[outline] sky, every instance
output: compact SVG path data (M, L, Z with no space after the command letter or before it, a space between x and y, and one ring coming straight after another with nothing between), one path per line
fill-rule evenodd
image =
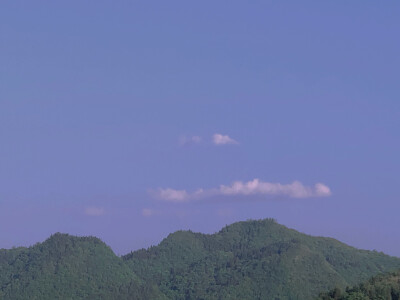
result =
M350 1L167 1L0 1L0 248L31 245L59 232L77 235L95 235L107 243L118 254L157 244L170 233L181 229L212 233L233 222L251 219L273 218L282 224L308 234L333 237L358 248L373 249L400 257L400 157L400 92L399 88L400 52L400 1Z

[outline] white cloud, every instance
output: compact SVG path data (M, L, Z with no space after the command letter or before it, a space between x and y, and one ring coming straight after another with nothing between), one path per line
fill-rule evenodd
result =
M330 196L331 195L331 191L329 187L321 183L317 183L315 186L315 192L317 196L322 196L322 197L326 196Z
M85 214L91 216L101 216L105 214L105 210L104 208L91 206L92 207L87 207L85 210Z
M216 134L213 135L213 141L215 145L219 145L234 144L238 144L238 142L227 135L224 135L216 133Z
M295 181L289 184L273 183L260 181L259 179L254 179L247 182L237 181L227 186L221 184L219 188L209 189L199 189L193 193L189 193L185 190L175 190L170 188L166 189L159 189L157 195L159 198L168 202L186 202L191 200L195 200L212 196L228 196L245 195L243 196L252 195L267 195L284 196L292 198L326 197L331 195L331 191L329 187L322 183L318 183L313 186L304 186L300 181Z
M158 194L159 198L171 202L184 202L188 200L189 196L189 194L184 190L176 190L169 188L165 189L159 189Z
M179 145L183 147L184 146L196 145L204 143L203 142L203 138L199 136L196 135L192 136L187 136L183 135L179 137ZM217 133L212 136L212 143L216 145L238 144L240 144L236 140L232 138L227 135L224 135Z
M228 186L221 185L219 190L222 195L250 195L254 194L269 195L281 195L288 196L294 198L305 198L314 197L329 196L331 193L329 187L321 183L316 184L312 187L304 186L300 181L295 181L289 184L272 183L268 182L263 182L258 179L253 180L244 183L240 181L234 182L232 185Z

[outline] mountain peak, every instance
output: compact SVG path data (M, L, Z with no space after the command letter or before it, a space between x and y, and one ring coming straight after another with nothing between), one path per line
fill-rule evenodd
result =
M133 252L121 258L116 256L106 244L96 237L78 237L61 233L55 233L46 240L29 248L5 250L0 254L0 299L51 299L62 298L131 299L135 295L139 299L311 299L323 291L333 288L356 284L378 273L400 268L400 259L392 257L376 252L356 249L330 238L314 237L299 232L279 224L273 219L239 221L227 226L214 234L195 233L191 231L178 231L170 234L159 245Z

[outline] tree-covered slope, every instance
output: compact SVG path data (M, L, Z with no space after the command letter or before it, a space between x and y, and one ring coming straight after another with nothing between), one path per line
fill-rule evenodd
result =
M182 231L172 233L157 246L133 252L123 257L116 256L109 247L95 237L76 237L63 234L55 234L44 242L28 248L18 248L7 250L0 250L0 299L185 299L313 299L321 293L337 286L342 288L359 283L376 274L400 268L400 259L375 252L355 249L333 239L308 236L278 224L272 220L239 222L226 227L219 232L211 235Z
M155 282L170 299L312 299L322 291L338 286L343 287L357 283L381 272L400 268L400 260L380 253L355 249L333 239L308 236L278 224L272 220L268 220L240 222L226 227L216 234L210 235L182 231L171 234L157 246L144 250L136 251L124 257L136 274L148 282Z
M320 296L316 299L323 300L329 300L333 299L342 300L373 300L377 299L388 300L400 300L400 271L397 271L384 274L380 274L363 283L362 283L351 288L347 288L344 290L337 288L333 289L329 292L320 294Z
M114 254L110 248L97 238L91 237L76 237L63 234L55 234L44 242L29 248L20 248L9 250L0 250L0 299L36 299L40 300L47 299L142 299L160 294L150 285L145 286L139 278L125 265L121 259Z

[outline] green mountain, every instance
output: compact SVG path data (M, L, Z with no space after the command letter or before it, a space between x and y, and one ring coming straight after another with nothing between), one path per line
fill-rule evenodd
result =
M377 299L400 300L400 271L393 272L384 274L380 274L363 283L351 288L348 288L344 291L339 288L332 289L329 293L323 293L319 296L318 300L329 300L333 299L342 300L364 300Z
M39 300L50 299L156 299L160 294L157 288L150 285L145 285L134 273L108 246L98 239L93 237L76 237L64 234L55 234L44 242L29 248L18 248L10 250L0 250L0 299L35 299Z
M312 237L287 228L270 219L265 220L240 222L226 227L219 232L211 235L182 231L171 234L157 246L132 252L122 257L116 256L109 247L95 237L75 237L63 234L55 234L44 242L29 248L19 248L7 250L0 250L0 299L215 299L311 299L317 297L319 293L337 287L343 288L357 284L377 274L400 268L400 259L376 252L356 249L330 238Z
M342 287L355 284L378 273L400 267L400 259L387 256L381 253L356 249L330 238L312 237L287 228L270 219L265 220L240 222L226 227L216 234L210 235L181 231L171 234L157 246L146 250L140 250L123 257L138 276L149 282L155 282L168 298L173 299L312 299L321 291L338 286Z

